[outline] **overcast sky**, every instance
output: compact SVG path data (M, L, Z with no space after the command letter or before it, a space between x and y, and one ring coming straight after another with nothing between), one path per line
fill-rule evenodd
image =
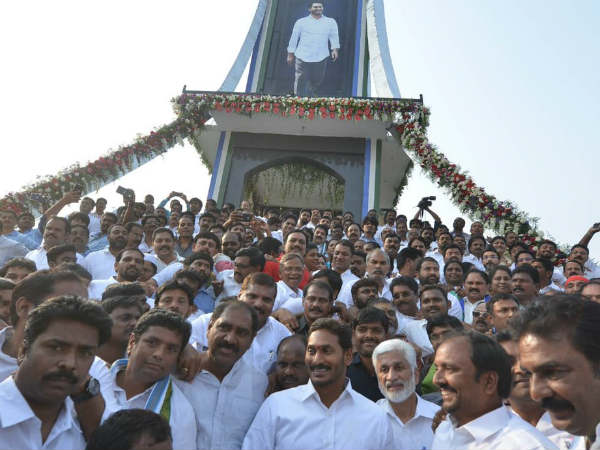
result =
M531 215L541 217L540 228L564 243L575 243L591 224L600 220L596 204L599 188L596 173L600 160L596 130L600 121L599 36L600 3L590 0L567 1L535 0L424 2L386 0L389 44L402 97L417 97L421 94L432 111L429 139L454 162L469 170L476 182L501 199L512 200ZM99 3L65 1L4 2L0 8L3 70L0 75L0 116L4 154L7 161L0 185L2 194L78 161L87 162L175 118L169 101L187 84L189 89L217 90L238 52L250 24L257 2L249 0L191 1L106 1ZM118 184L160 197L175 189L205 199L210 178L191 146L178 147L120 180ZM439 190L416 168L397 210L411 216L420 196L438 195L434 208L449 224L458 212ZM116 203L115 183L98 192ZM591 243L592 257L600 253L600 237Z

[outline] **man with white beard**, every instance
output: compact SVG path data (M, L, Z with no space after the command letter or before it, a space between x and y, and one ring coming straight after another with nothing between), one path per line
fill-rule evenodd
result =
M415 349L408 343L399 339L390 339L379 344L373 351L372 358L378 380L379 388L384 397L376 403L386 411L392 423L393 436L397 448L416 449L430 449L433 439L432 422L436 413L440 408L435 404L425 400L415 393L415 388L418 378L418 371Z

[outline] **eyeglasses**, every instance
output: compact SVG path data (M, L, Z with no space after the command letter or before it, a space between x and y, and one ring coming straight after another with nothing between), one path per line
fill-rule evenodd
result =
M475 318L484 317L484 318L488 316L488 314L489 313L485 312L474 311L472 314L473 318Z

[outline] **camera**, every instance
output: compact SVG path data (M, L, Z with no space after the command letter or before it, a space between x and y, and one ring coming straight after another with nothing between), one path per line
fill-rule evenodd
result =
M125 200L130 200L134 198L134 191L131 189L125 188L121 186L119 186L116 191L118 193L123 196Z
M418 204L417 207L421 209L424 209L429 207L432 206L432 202L436 200L436 196L429 196L421 199Z

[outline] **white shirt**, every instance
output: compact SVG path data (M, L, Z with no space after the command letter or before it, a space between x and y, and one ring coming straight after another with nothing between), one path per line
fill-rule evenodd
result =
M102 300L102 295L108 286L112 284L119 284L115 277L111 277L107 279L97 280L92 280L88 287L88 299Z
M232 296L237 296L241 289L241 284L237 283L234 278L234 273L233 269L229 269L218 273L216 277L217 281L224 281L223 289L222 293L218 296L217 303L220 299Z
M90 222L88 226L90 240L92 240L101 233L101 226L100 222L101 218L97 213L89 213L88 215L90 219Z
M3 450L16 449L59 449L63 450L74 449L80 450L85 448L86 444L83 434L78 424L71 399L67 397L64 402L64 406L61 410L45 442L42 443L42 437L41 432L42 422L34 413L14 382L13 378L9 377L0 384L0 445Z
M554 267L552 278L552 280L556 285L560 286L564 286L565 280L566 282L566 277L564 276L563 271L561 267Z
M541 289L540 288L539 294L542 295L546 294L547 292L552 291L562 292L563 290L562 288L557 285L552 281L549 284Z
M302 304L303 292L299 288L296 292L291 288L282 280L277 282L277 294L274 302L273 311L275 311L281 308L285 308L293 314L298 315L302 314L304 310Z
M159 287L160 286L168 281L172 280L175 275L179 270L183 269L183 263L177 262L169 265L152 277L157 283Z
M317 19L310 15L296 21L290 39L288 47L288 53L294 53L296 57L306 62L318 62L323 60L329 56L329 50L328 43L330 43L332 49L340 49L338 27L335 20L324 15Z
M483 264L483 260L471 254L467 255L463 256L463 262L468 262L474 265L474 267L480 270L485 272L485 267Z
M352 288L359 279L358 277L357 279L343 284L342 288L336 300L343 302L348 308L354 305L352 294ZM384 280L384 285L381 291L378 292L378 296L386 299L392 302L392 295L389 287L391 283L391 279ZM366 278L368 278L368 274L366 274Z
M257 414L244 440L243 449L248 450L271 449L387 449L397 448L393 439L391 424L385 412L374 403L352 389L349 379L345 389L329 408L324 405L311 382L307 384L275 393L267 398Z
M114 267L115 263L115 258L107 247L101 250L90 253L86 256L83 262L83 266L89 271L94 280L104 280L114 276L116 272Z
M448 292L447 297L447 299L451 302L451 306L448 310L448 315L449 315L453 316L462 321L463 317L463 311L461 306L460 303L458 295L454 295L450 292Z
M430 355L434 352L433 348L426 331L427 321L426 319L422 319L418 320L415 320L407 324L403 331L406 335L408 340L418 346L422 351L422 356L426 357Z
M282 339L292 334L283 324L269 316L264 326L260 328L254 338L250 347L244 354L242 358L246 363L254 367L264 373L267 373L277 358L276 351L279 344ZM200 316L192 322L192 331L190 341L199 351L205 350L208 345L207 332L212 313L208 313Z
M585 440L582 437L573 435L565 431L559 430L552 425L551 418L548 412L546 411L539 420L535 428L541 432L561 450L573 450ZM515 411L510 408L509 409L513 414L517 415ZM585 449L585 445L583 442L583 446Z
M172 377L172 389L170 415L169 423L171 427L174 449L191 449L195 448L197 435L196 423L194 409L190 403L186 395L184 395ZM104 398L106 404L105 408L112 413L120 410L137 408L144 409L147 401L152 391L154 384L143 392L128 399L125 391L117 385L116 378L117 372L111 372L111 376L105 382L110 380L110 386L102 390Z
M422 399L419 395L415 394L417 401L416 409L414 416L404 424L394 411L388 399L381 399L376 402L377 405L384 409L391 419L395 448L410 449L418 449L427 450L431 448L433 437L432 423L435 415L440 408L437 404Z
M196 449L240 449L245 435L260 406L264 400L264 394L268 384L266 375L250 366L240 358L221 382L211 373L204 370L197 374L193 381L189 383L177 380L178 385L194 407L198 431Z
M464 300L464 319L463 321L468 324L472 324L473 318L473 312L478 303L483 300L483 298L475 302L476 303L471 303L467 297L465 296L463 300Z
M160 272L170 265L174 265L179 263L183 261L183 259L176 254L175 255L175 259L169 263L168 264L166 263L155 254L147 254L144 256L144 260L147 260L152 262L156 265L157 269L157 273Z
M494 449L511 450L558 449L555 445L538 430L515 414L511 413L506 406L501 406L456 429L449 419L444 420L438 427L435 433L432 448L434 450L471 449Z
M26 258L31 260L35 262L37 270L50 269L47 260L47 253L45 249L40 246L39 248L32 250L25 255ZM80 253L76 253L77 264L83 265L84 258Z
M2 351L2 347L4 344L9 333L12 333L13 329L12 327L4 327L0 332L0 381L2 381L15 372L18 366L17 359L12 357L8 355Z

